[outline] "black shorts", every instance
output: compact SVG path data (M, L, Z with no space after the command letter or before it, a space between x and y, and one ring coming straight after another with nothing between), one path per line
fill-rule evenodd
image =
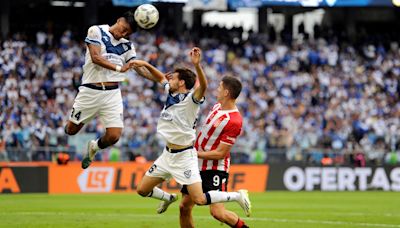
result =
M224 171L214 170L209 170L207 171L201 171L200 174L201 175L203 192L207 192L212 190L227 191L228 181L229 175L228 173ZM182 190L181 188L181 193L186 194L188 194L188 191L186 185L183 185Z

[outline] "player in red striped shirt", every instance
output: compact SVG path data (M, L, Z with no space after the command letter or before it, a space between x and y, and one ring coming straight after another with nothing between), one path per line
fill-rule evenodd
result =
M228 76L223 78L217 90L218 94L217 99L218 103L213 107L196 139L195 146L198 152L200 174L202 179L203 192L207 192L212 190L227 191L227 186L229 174L230 160L230 151L241 131L242 127L242 117L236 106L236 99L240 94L242 87L241 83L238 79ZM242 228L249 227L233 211L226 210L223 203L210 204L210 212L213 217L222 222L232 227ZM180 207L180 221L181 227L195 227L191 213L192 209L195 204L191 199L187 192L186 186L183 186L181 191L183 195Z

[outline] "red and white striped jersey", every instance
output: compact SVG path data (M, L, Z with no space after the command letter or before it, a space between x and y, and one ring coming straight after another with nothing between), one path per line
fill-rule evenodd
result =
M231 110L221 110L221 104L217 103L212 109L208 116L199 133L195 142L195 147L198 151L202 151L206 152L208 151L215 150L219 145L221 143L232 145L234 144L241 131L242 127L242 117L240 113L237 109ZM213 160L199 159L199 167L200 171L211 170L218 170L222 171L229 172L230 162L230 153L228 153L224 159L217 160Z

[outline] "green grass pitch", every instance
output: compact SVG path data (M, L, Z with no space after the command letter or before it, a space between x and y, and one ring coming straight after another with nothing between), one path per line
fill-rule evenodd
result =
M18 195L0 195L0 227L119 227L159 227L166 228L179 227L178 216L178 203L171 205L167 212L161 215L156 214L157 200L146 198L142 198L135 194L96 194L58 195L36 194L22 194ZM254 193L250 195L253 207L252 217L244 219L250 227L339 227L400 227L400 192L395 192L268 192L264 193ZM228 227L223 226L209 215L208 207L195 207L194 216L196 227ZM236 203L227 203L227 207L243 217L244 213Z

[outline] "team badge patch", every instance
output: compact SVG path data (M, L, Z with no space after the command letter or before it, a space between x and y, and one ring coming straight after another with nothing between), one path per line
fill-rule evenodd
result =
M191 170L187 170L183 172L185 173L184 174L186 178L190 178L191 176Z

